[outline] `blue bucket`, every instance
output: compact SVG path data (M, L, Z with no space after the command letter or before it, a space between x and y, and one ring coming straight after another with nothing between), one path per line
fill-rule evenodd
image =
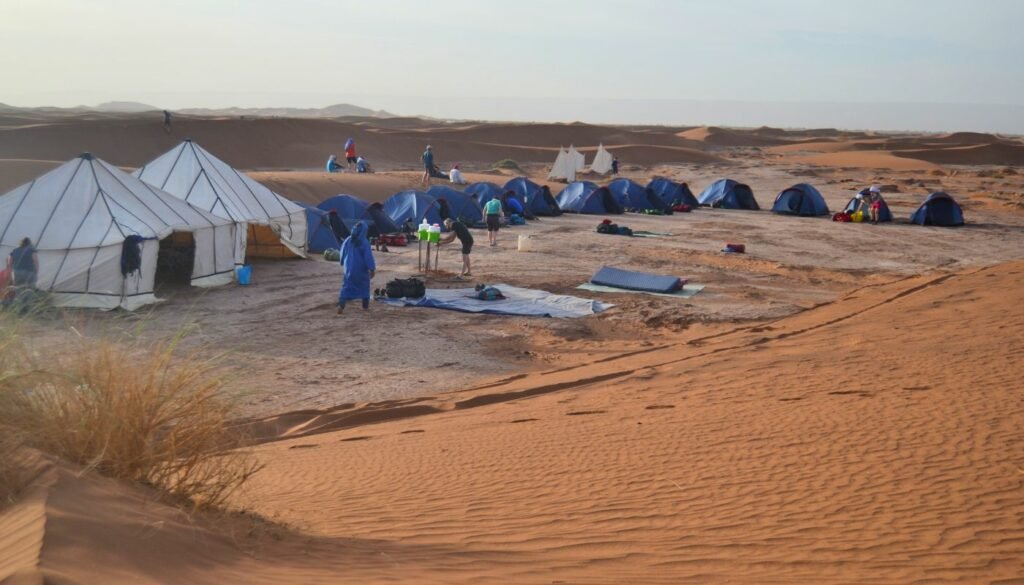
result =
M239 285L250 285L252 280L252 269L251 265L245 265L236 267L236 275Z

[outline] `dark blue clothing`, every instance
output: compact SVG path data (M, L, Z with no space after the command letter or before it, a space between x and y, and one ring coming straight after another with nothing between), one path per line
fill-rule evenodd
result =
M522 205L515 197L509 197L506 199L506 203L512 213L522 215L524 210Z
M33 255L35 251L34 247L30 246L19 246L10 253L12 267L14 271L23 271L30 272L35 270L33 259Z
M340 262L343 267L343 283L339 293L339 304L343 307L346 300L353 299L370 299L370 274L376 267L371 248L366 237L367 224L361 221L353 228L352 234L343 242L340 253Z
M433 153L430 151L425 151L422 156L422 161L425 169L432 170L434 166L434 162Z

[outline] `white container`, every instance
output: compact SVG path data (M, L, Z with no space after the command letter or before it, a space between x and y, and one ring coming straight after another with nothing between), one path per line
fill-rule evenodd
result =
M517 250L520 252L527 252L532 251L533 245L533 236L529 234L519 234L517 242Z

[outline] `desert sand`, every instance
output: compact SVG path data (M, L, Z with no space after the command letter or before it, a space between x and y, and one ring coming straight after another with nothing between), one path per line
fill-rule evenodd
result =
M228 390L243 396L244 424L258 441L253 451L265 467L233 498L229 514L185 513L148 490L50 461L21 501L0 512L0 583L819 583L1016 583L1024 576L1024 406L1020 395L1024 313L1024 181L1013 161L1022 145L1016 138L963 133L945 136L889 136L847 132L458 123L411 120L182 119L168 137L145 115L55 117L44 112L18 112L0 120L0 190L9 189L83 149L131 169L188 135L294 200L313 203L343 191L375 201L418 184L417 154L428 141L446 162L461 162L472 179L502 183L519 172L492 170L495 160L515 158L522 172L541 181L560 143L591 151L601 142L621 159L627 176L642 182L657 174L687 181L695 192L725 175L750 184L764 210L780 190L798 181L815 183L835 210L866 184L881 184L897 218L904 218L933 190L947 190L962 202L969 225L958 229L836 224L825 219L706 209L667 217L622 215L617 222L670 235L659 238L618 238L594 233L598 215L548 218L501 232L502 246L474 250L474 282L500 282L614 302L606 313L578 320L510 318L378 306L333 317L339 269L323 259L255 262L255 286L163 291L165 302L135 315L76 312L35 324L33 333L59 347L71 334L154 338L189 326L188 346L227 350ZM574 288L604 264L675 274L707 288L690 299L582 292ZM321 161L351 134L380 172L368 176L320 173ZM378 254L379 282L415 273L415 247ZM746 243L746 255L721 255L726 240ZM441 268L458 270L457 251L445 250ZM530 252L516 252L514 238L532 235ZM465 286L441 276L430 286Z

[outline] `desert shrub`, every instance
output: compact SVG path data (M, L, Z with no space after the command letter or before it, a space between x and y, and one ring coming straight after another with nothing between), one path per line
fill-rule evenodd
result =
M520 168L518 164L515 160L511 159L503 159L495 163L494 168L503 169L518 169Z
M185 499L197 506L218 506L258 469L254 459L243 448L246 440L229 425L234 417L234 402L223 393L214 362L197 352L176 356L177 338L140 347L108 341L83 339L69 349L50 352L44 358L20 342L0 347L0 360L5 367L0 383L0 423L20 431L27 445L112 477L133 480L152 485L174 497Z

